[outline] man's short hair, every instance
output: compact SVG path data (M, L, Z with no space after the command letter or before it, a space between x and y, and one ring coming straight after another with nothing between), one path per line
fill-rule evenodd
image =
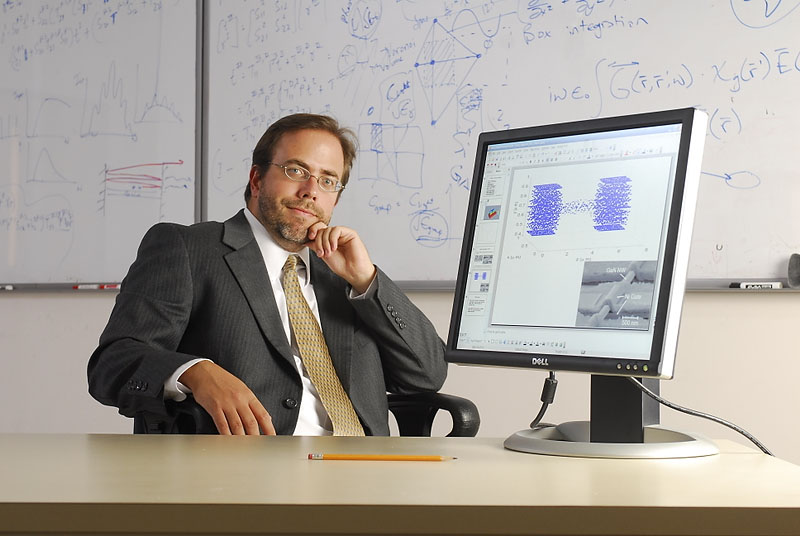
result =
M337 120L330 116L306 113L297 113L281 118L270 125L258 142L253 152L252 165L259 167L262 173L272 160L276 146L284 134L304 130L320 130L328 132L336 136L341 145L344 158L343 176L339 179L344 187L348 182L352 164L355 159L357 148L357 138L354 132L349 128L340 126ZM246 204L252 195L249 180L243 194Z

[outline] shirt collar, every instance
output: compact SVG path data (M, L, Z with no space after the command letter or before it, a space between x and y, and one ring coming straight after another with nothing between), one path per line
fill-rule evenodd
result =
M306 278L300 278L301 284L309 284L311 281L311 274L309 258L309 247L303 247L298 253L292 253L285 250L277 243L269 233L247 207L244 211L245 216L252 230L257 243L264 259L270 277L280 279L284 264L290 254L295 254L299 256L306 268Z

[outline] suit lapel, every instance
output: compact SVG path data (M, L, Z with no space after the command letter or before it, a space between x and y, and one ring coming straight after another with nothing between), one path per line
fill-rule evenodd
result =
M354 313L347 300L345 286L340 278L334 275L326 265L312 253L310 259L314 289L318 304L322 329L331 358L335 368L346 391L350 392L351 376L351 366L353 358L353 338L355 321L353 317Z
M223 243L234 249L223 257L243 292L243 293L263 334L276 351L294 366L294 360L283 327L262 255L242 210L241 211L224 223Z

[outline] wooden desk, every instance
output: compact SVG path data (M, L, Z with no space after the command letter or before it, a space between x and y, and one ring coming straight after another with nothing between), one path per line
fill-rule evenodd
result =
M787 535L800 533L800 467L729 442L719 442L722 454L704 458L654 461L560 458L505 451L501 439L467 438L328 438L93 435L19 435L0 435L0 533L41 532L69 533L318 534L618 534ZM445 462L308 461L309 452L443 454L459 458Z

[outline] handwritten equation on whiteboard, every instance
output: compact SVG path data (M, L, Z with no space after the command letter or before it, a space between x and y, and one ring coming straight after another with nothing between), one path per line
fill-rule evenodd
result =
M0 282L47 283L121 280L134 256L139 240L149 226L163 220L194 222L195 30L195 4L191 1L66 0L49 2L5 1L0 8L0 71L4 82L0 94L0 160L8 164L0 177L0 246L4 250L0 264Z
M800 114L792 96L800 86L800 39L793 30L800 22L800 1L733 0L700 5L689 0L664 3L641 0L445 0L425 2L389 0L299 1L212 3L210 7L209 64L209 218L224 219L240 207L252 149L267 126L280 116L299 111L328 112L356 131L361 144L350 182L335 213L335 221L358 228L378 263L397 279L452 279L455 274L473 170L475 145L479 132L685 106L703 108L710 117L698 218L693 246L691 276L772 275L774 260L799 243L800 229L785 229L774 223L781 211L789 212L786 191L791 162L785 134L793 132ZM727 207L749 206L743 219Z

